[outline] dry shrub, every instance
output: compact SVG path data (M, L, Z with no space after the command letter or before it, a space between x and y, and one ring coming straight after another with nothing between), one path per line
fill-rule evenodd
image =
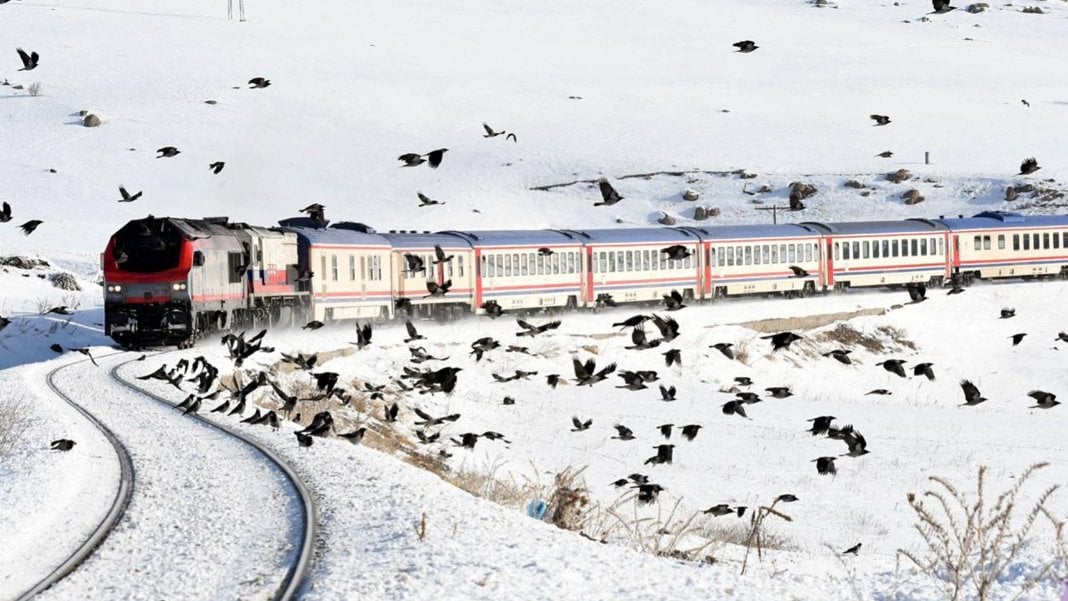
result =
M581 531L586 524L591 508L590 493L580 475L585 471L585 467L576 470L569 467L555 475L548 503L552 509L551 522L559 528L574 531Z
M1012 570L1022 551L1032 543L1032 536L1040 523L1046 524L1053 535L1055 551L1040 561L1036 570L1023 576L1023 588L1016 598L1041 582L1064 578L1068 569L1068 554L1065 542L1064 521L1057 519L1049 509L1050 501L1061 486L1052 485L1039 494L1034 502L1023 499L1023 490L1036 472L1047 467L1048 462L1031 465L1018 479L1013 486L992 500L986 485L986 466L979 467L974 494L966 493L944 478L933 476L928 479L935 485L920 496L910 492L906 498L919 520L915 527L924 542L918 551L898 550L898 555L907 559L921 571L942 582L948 599L976 599L983 601L991 598L1001 580Z
M20 444L30 423L30 419L27 414L28 408L22 398L8 398L0 402L0 458L4 458L10 455Z
M501 505L516 508L524 508L526 503L533 497L537 489L528 482L520 482L511 477L507 480L496 477L503 464L498 460L482 469L476 468L465 468L453 471L443 470L435 473L445 481L475 496L489 500Z

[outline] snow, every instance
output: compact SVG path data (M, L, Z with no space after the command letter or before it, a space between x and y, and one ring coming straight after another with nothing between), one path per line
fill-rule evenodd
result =
M30 424L20 447L0 461L0 598L14 594L61 562L99 520L113 494L118 466L101 436L44 386L46 372L81 355L56 356L49 345L112 353L100 329L99 253L118 226L145 215L225 216L269 226L313 201L324 203L329 219L362 221L383 231L649 225L665 211L687 226L695 206L722 209L707 225L769 222L758 206L785 205L790 182L806 181L820 189L802 212L778 214L783 223L970 214L989 209L1063 213L1064 199L1003 201L1005 186L1027 182L1061 193L1068 161L1065 77L1068 4L1036 0L922 18L930 4L851 2L818 9L804 0L652 4L545 1L467 5L432 0L390 3L248 1L248 22L227 21L221 0L145 3L129 0L70 0L58 6L16 0L0 6L0 38L42 55L38 69L21 73L13 51L0 58L0 81L43 87L41 96L1 86L0 199L12 204L15 219L0 226L0 255L40 256L81 278L82 293L62 292L32 272L0 271L0 314L14 320L0 335L0 404L23 403ZM1032 388L1068 395L1060 353L1062 281L974 286L958 297L932 291L926 303L906 306L903 292L859 292L791 301L746 299L683 309L681 339L653 351L627 351L628 337L610 325L640 309L562 315L562 329L519 340L511 317L419 325L429 351L464 369L453 395L403 396L399 436L412 437L411 407L463 416L446 435L497 430L511 443L481 440L473 451L450 447L450 469L495 470L498 477L547 483L560 468L582 467L594 502L609 506L621 493L607 483L638 470L664 486L661 505L687 515L718 503L757 505L788 491L801 499L785 508L795 520L768 522L787 544L739 575L740 548L716 546L716 566L652 557L619 540L604 546L475 497L387 453L329 438L299 449L287 422L278 433L213 415L277 450L316 491L321 539L305 598L538 598L939 599L937 582L896 567L895 551L919 545L905 494L923 491L931 474L969 485L979 465L987 465L996 491L1035 461L1048 461L1033 490L1065 481L1064 408L1029 409ZM275 577L291 510L273 473L247 449L106 379L117 358L71 368L61 381L127 443L145 483L120 526L91 559L44 598L243 598ZM409 359L401 327L377 327L373 346L323 362L349 379L385 384ZM680 400L662 403L656 390L618 391L616 376L591 388L544 386L546 372L570 376L572 356L631 369L656 369ZM842 443L807 434L808 419L826 413L856 426L869 441L870 456L838 458L838 477L817 476L812 459L845 452ZM266 342L284 352L350 349L351 328L270 332ZM795 396L746 406L751 420L721 414L734 376L752 376L754 389L790 385ZM694 442L677 440L673 465L646 466L663 423L704 425ZM770 354L759 320L808 317L819 325L788 324L806 337L791 350ZM1014 567L996 598L1013 598L1023 577L1047 556L1049 539L1040 537ZM200 353L224 368L223 348L209 339L196 348L120 368L127 376ZM889 356L933 363L937 380L901 379L873 365ZM476 364L467 345L483 334L530 346L538 358L495 351ZM530 188L604 176L626 197L613 207L594 207L596 185ZM448 147L441 168L400 168L395 156ZM990 402L961 408L960 378L973 380ZM723 340L746 352L745 361L730 361L708 346ZM838 345L854 349L851 368L819 355ZM518 142L482 137L482 121L517 134ZM1031 155L1044 167L1035 177L1014 177L1020 161ZM1052 599L1060 586L1052 578L1020 598ZM517 368L540 371L530 382L494 383ZM49 452L47 443L62 436L79 441L70 453ZM682 348L683 366L665 368L660 351ZM614 422L633 428L637 441L611 440ZM145 195L133 204L117 203L119 184ZM571 433L570 416L594 419L589 432ZM901 167L915 177L899 185L881 177ZM99 128L80 127L80 109L102 117ZM28 238L14 228L30 218L45 222ZM907 207L900 195L915 187L927 200ZM416 190L447 204L417 209ZM741 38L761 46L750 55L732 52ZM854 335L886 346L879 351L848 343ZM858 542L864 547L856 558L832 554ZM181 148L175 158L155 159L156 147ZM300 372L277 375L286 386L306 380ZM425 511L429 530L421 542L414 529ZM272 86L251 91L245 82L259 75ZM873 128L871 113L890 115L892 124ZM74 316L39 314L64 303ZM277 353L253 359L248 368L278 361ZM1001 306L1014 306L1018 317L998 320ZM1006 339L1015 332L1030 333L1017 348ZM688 187L701 194L696 203L680 200ZM1053 506L1062 518L1068 507L1060 495ZM707 517L716 528L740 521ZM158 388L177 403L185 394ZM227 161L219 176L206 166Z

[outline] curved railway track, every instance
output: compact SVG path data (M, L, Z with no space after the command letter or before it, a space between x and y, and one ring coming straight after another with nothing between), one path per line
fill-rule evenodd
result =
M47 385L54 393L80 413L102 433L111 444L118 458L121 472L119 485L109 511L87 539L72 554L50 573L30 588L16 597L16 601L28 601L69 575L88 559L120 522L129 505L136 486L136 469L130 454L119 437L86 408L80 405L56 385L55 378L58 374L87 360L67 364L49 372L46 378ZM296 597L305 584L305 579L311 568L317 528L317 509L310 491L303 481L290 466L271 450L231 428L194 414L195 418L208 427L241 441L263 456L272 467L281 474L289 493L299 501L295 504L299 511L299 527L292 543L292 549L287 555L286 573L268 597L273 601L287 601ZM133 360L120 363L109 369L109 377L117 384L168 408L174 407L173 403L125 379L117 372ZM113 357L123 353L116 353L96 358Z

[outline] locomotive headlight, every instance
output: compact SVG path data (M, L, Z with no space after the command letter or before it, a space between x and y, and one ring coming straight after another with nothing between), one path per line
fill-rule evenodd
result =
M123 286L119 285L108 285L107 287L107 291L110 292L116 293L121 292Z
M177 291L183 291L187 289L187 284L183 282L177 282L173 284L172 285L172 290Z

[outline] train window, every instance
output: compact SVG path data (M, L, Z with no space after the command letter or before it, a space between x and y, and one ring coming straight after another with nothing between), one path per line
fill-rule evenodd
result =
M349 254L349 277L350 281L356 281L356 266L355 255ZM361 257L361 271L363 266L364 259L365 258Z
M736 261L739 266L743 265L743 247L737 245L736 250Z
M503 271L501 271L501 275L505 277L511 276L512 272L512 258L510 254L503 254Z
M902 256L910 256L909 247L909 240L901 240L901 252Z
M912 239L909 241L910 249L910 254L913 256L918 256L918 239Z
M899 240L891 240L891 253L893 257L901 256L900 249L901 244Z
M642 270L647 271L651 270L652 256L651 256L653 251L645 250L642 254Z
M944 239L940 238L938 240L938 253L940 256L944 254Z
M567 258L568 268L567 273L578 273L577 264L577 252L567 252Z
M865 260L870 257L870 245L871 247L870 241L863 241L862 246L862 256Z
M1043 248L1045 249L1049 249L1050 247L1049 233L1047 232L1046 232L1042 234L1043 242Z
M605 252L602 251L598 253L599 255L599 260L600 272L603 273L607 271L607 256Z
M229 283L239 283L243 280L245 272L245 267L242 260L242 253L238 252L232 252L227 254L228 263Z
M849 241L842 244L842 259L847 260L851 259L851 250ZM792 245L791 248L792 251ZM792 261L792 256L791 259Z
M1013 234L1013 250L1015 251L1019 251L1021 247L1020 240L1020 236L1017 234Z
M770 264L772 261L770 254L769 245L763 245L762 249L763 261L764 264Z
M860 245L859 241L852 242L852 253L854 259L860 259ZM808 260L811 260L810 256Z
M334 281L338 281L338 266L337 255L331 255L331 261L330 259L331 267L331 279Z
M778 264L779 260L778 245L770 245L771 264Z
M1060 248L1060 237L1059 237L1057 232L1054 232L1052 236L1052 245L1054 249Z
M621 272L625 270L624 255L623 251L615 251L616 258L617 270Z
M656 251L650 251L650 266L652 270L659 270L659 254L663 254Z
M479 265L479 275L482 277L490 277L489 269L490 263L486 255L482 255L480 258L478 265Z
M925 238L921 238L919 242L919 250L921 256L928 256L928 240Z
M625 261L625 270L629 272L634 270L633 256L632 251L625 251L624 255Z
M872 258L880 258L881 255L880 250L880 242L877 240L872 241Z
M840 259L840 243L836 242L835 241L834 248L834 257L835 261Z
M1030 236L1026 234L1022 234L1022 240L1023 244L1022 247L1024 251L1030 250Z
M544 273L544 256L539 253L536 258L536 273L540 275Z
M750 246L746 246L742 248L744 259L744 265L752 265L752 254Z
M1037 250L1041 248L1040 245L1040 237L1038 233L1034 233L1033 235L1032 233L1033 245L1034 249Z
M791 264L796 262L796 248L794 244L787 245L788 253L788 260Z
M726 262L728 266L734 266L734 247L726 247Z
M784 243L779 246L779 262L786 262L787 252L787 247Z
M453 263L454 262L450 261L446 263L447 269L446 277L451 278L454 274L454 268Z
M1067 248L1068 248L1068 232L1062 232L1062 247Z
M814 245L804 244L803 246L804 250L805 258L804 260L810 262L813 260L813 255ZM859 247L855 247L854 252L855 256L859 256L859 250L856 249Z
M986 250L990 250L991 248L991 236L987 235L983 237L983 249Z
M616 261L614 252L607 252L608 262L608 268L609 272L616 272Z
M762 263L761 258L761 246L757 245L753 247L753 259L754 265L759 265Z
M323 275L322 279L323 283L323 289L325 292L326 286L325 282L327 278L326 279L327 265L327 258L324 253L321 257L321 267L320 271Z
M973 237L974 245L974 250L980 250L981 248L981 236L977 235Z
M998 243L998 249L1000 250L1004 250L1006 246L1006 244L1005 235L998 235L997 241Z
M519 255L519 263L520 275L524 276L529 275L528 257L526 253L522 253L524 254Z
M371 278L375 281L382 281L381 257L376 255L372 257L373 273ZM463 275L463 261L462 257L459 258L461 269L461 275Z
M515 276L520 276L520 255L517 253L513 253L512 256L513 260L512 275Z

